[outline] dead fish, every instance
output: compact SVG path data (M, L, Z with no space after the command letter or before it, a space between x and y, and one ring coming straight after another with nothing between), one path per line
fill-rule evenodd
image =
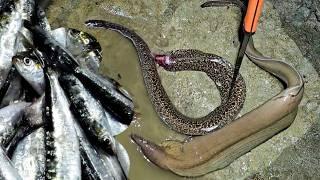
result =
M97 73L102 59L101 52L101 46L93 36L85 32L74 29L61 27L51 31L51 33L53 37L60 45L71 53L82 68L87 68L92 71Z
M45 73L46 85L47 86L45 99L46 105L45 119L46 141L46 148L47 152L46 157L46 178L51 179L81 179L81 165L80 160L79 141L73 124L75 120L69 108L69 104L67 98L64 93L58 81L58 74L50 68L47 68Z
M116 115L120 117L121 122L128 124L131 122L134 114L133 110L134 106L131 98L127 95L119 90L117 88L111 80L104 78L89 70L80 67L79 63L75 60L74 56L64 48L47 32L46 32L38 26L32 26L29 22L24 25L34 33L38 36L34 36L36 40L35 42L40 51L45 52L47 57L51 57L45 61L50 66L58 67L63 71L68 72L72 72L88 89L94 96L99 98L100 101L104 108L108 109Z
M80 144L80 148L82 167L82 171L84 179L89 179L100 180L109 179L116 180L120 179L116 177L122 177L124 173L118 174L114 174L114 171L111 171L113 165L110 166L110 164L105 164L100 155L101 154L96 151L96 148L92 145L91 145L84 132L81 128L78 122L74 122L75 127L78 135ZM122 179L124 178L119 178Z
M84 86L75 76L71 75L64 75L59 78L60 81L62 81L63 86L62 86L69 96L70 100L74 106L74 110L78 112L79 115L79 110L82 110L82 113L87 112L88 112L88 114L94 115L96 116L88 119L93 119L95 120L90 123L97 121L105 130L106 131L110 132L110 135L113 136L117 135L121 133L128 128L128 126L119 122L118 118L113 115L104 109L103 108L99 101L98 101L88 92ZM94 109L90 107L95 107ZM82 118L78 118L79 120ZM86 103L81 103L84 102Z
M42 94L44 91L45 86L43 69L40 61L33 52L34 51L29 51L27 52L23 52L19 53L13 57L13 62L16 68L20 73L38 93L38 94ZM112 126L113 127L109 129L112 135L116 135L119 134L124 131L127 127L127 125L120 123L115 119L119 119L107 112L106 113L107 119L110 121L108 121Z
M30 103L22 102L18 102L9 105L5 107L0 109L0 144L4 146L5 147L14 136L17 130L17 128L21 122L23 113L25 108L30 105Z
M93 72L98 74L99 67L102 60L102 49L96 38L88 33L74 29L61 27L52 31L53 38L60 43L60 45L70 52L75 58L79 64L81 68L84 68L92 71ZM113 79L105 77L109 82L113 83L117 90L119 90L122 94L126 95L131 100L129 93L122 88L120 84Z
M129 172L130 168L130 161L129 156L126 150L120 143L116 143L116 148L115 152L117 159L120 163L121 168L127 177L128 177Z
M74 29L61 27L54 30L51 33L53 37L61 46L67 50L74 56L76 61L78 62L80 67L91 71L98 74L99 67L102 60L102 54L101 56L102 51L101 47L96 38L88 33ZM112 83L115 87L118 90L124 95L131 99L129 93L123 89L120 84L111 78L105 77L107 81Z
M113 151L115 147L115 141L110 131L111 130L110 126L108 122L109 120L105 113L103 108L99 102L95 100L76 77L72 75L65 74L60 76L59 80L62 87L67 94L69 98L71 105L71 109L73 113L79 122L82 127L90 137L91 137L103 147Z
M36 55L35 55L33 50L28 50L30 51L26 51L18 53L13 57L12 61L17 70L20 74L34 89L39 95L43 95L45 87L44 74L43 70L42 65Z
M121 144L117 142L116 146L118 147L116 148L120 148L122 147L123 149L117 149L115 155L111 155L107 154L103 151L100 149L97 150L101 158L105 165L109 167L109 171L115 176L115 179L128 179L128 177L129 169L127 165L131 164L129 163L129 158L124 161L123 161L125 159L122 159L124 154L128 155L126 151L122 146ZM127 161L128 159L128 162L125 162L125 161ZM126 163L124 164L123 164L124 162ZM123 150L125 151L122 151Z
M21 29L22 25L22 21L25 20L29 19L31 10L30 12L30 10L34 4L34 0L17 0L12 8L12 11L3 13L2 16L0 23L0 61L0 87L2 87L9 72L12 65L11 62L12 57L13 57L17 50L16 44L16 40L18 36L19 30Z
M74 29L68 28L67 31L67 40L66 44L67 49L71 52L79 63L81 67L86 68L93 71L94 72L98 73L99 67L100 67L100 63L102 60L102 54L101 56L102 51L101 47L96 38L89 34L85 32Z
M15 169L11 161L6 154L2 147L0 146L0 179L5 180L22 180L22 179L17 170L18 169Z
M10 142L10 143L6 148L7 153L9 157L11 157L14 150L19 141L23 139L24 137L28 135L36 129L42 127L44 124L43 111L45 103L44 93L43 95L34 102L29 106L25 108L24 113L23 120L16 133Z
M51 34L51 32L46 31L43 29L38 25L33 25L29 22L25 20L24 25L24 26L31 31L34 36L34 42L35 46L39 48L39 51L45 53L46 59L45 63L49 66L56 67L65 71L66 71L70 72L75 70L79 65L71 53L69 52L64 48L55 40Z
M114 136L118 135L124 131L128 128L128 125L121 123L118 117L113 116L112 114L105 110L104 111L105 115L109 121L108 122L110 126L111 129L109 131L111 132L112 136Z
M43 128L39 128L30 134L20 141L16 149L15 150L11 159L14 167L16 168L23 179L27 179L25 180L32 179L45 179L45 158L46 154L45 147L45 132Z
M98 75L89 70L83 69L78 68L75 73L75 75L87 88L93 96L97 98L101 103L104 108L108 111L119 117L119 121L125 124L130 124L133 118L134 112L134 105L131 98L129 98L117 89L111 81L107 81L105 78Z

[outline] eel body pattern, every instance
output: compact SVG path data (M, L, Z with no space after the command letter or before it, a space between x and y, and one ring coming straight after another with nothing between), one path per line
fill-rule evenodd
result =
M100 20L89 20L85 24L90 27L98 27L117 31L132 41L137 50L144 79L145 85L153 105L161 120L163 120L169 127L178 132L189 135L204 135L221 128L236 118L244 103L246 91L244 80L241 76L237 77L234 88L229 97L229 93L233 70L232 65L227 61L216 55L205 53L198 50L180 50L172 52L167 55L161 55L153 56L146 42L138 35L133 31L121 25ZM162 85L157 70L156 64L155 60L169 71L182 71L186 70L203 71L214 81L221 95L221 104L209 114L200 118L190 118L179 112L171 102ZM171 65L164 64L169 61Z

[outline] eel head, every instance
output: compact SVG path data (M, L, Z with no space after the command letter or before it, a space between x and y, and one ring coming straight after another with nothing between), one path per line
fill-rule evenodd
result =
M184 153L183 152L183 143L178 141L165 141L159 145L145 139L140 136L135 134L131 134L131 137L134 142L141 148L141 150L146 157L152 162L160 167L164 169L169 169L171 168L166 165L170 164L167 162L173 159L177 161L182 160L180 157L182 158Z

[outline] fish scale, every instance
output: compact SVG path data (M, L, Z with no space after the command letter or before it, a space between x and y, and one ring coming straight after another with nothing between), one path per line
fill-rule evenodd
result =
M42 110L44 106L44 94L39 98L32 104L24 109L24 113L23 117L22 122L19 126L17 131L7 147L6 148L7 153L10 158L18 142L38 128L43 126L44 122Z
M85 86L73 75L62 75L59 79L65 92L67 93L72 106L71 107L73 112L77 117L81 125L81 126L85 127L90 128L91 134L99 139L105 139L102 137L98 137L98 134L102 134L107 135L107 138L110 139L112 144L114 145L114 141L112 137L113 136L118 134L128 127L117 121L118 119L113 115L107 111L105 111L100 102L96 99L87 91ZM97 140L102 143L104 142ZM90 107L95 107L94 109Z
M44 179L45 173L45 154L44 133L45 133L43 128L42 127L33 132L22 140L21 140L13 154L12 158L11 158L13 163L15 167L24 179Z
M17 102L19 103L14 103L7 106L1 109L0 110L0 145L6 147L14 136L18 129L19 124L21 124L22 120L23 113L25 108L30 105L30 103L22 102Z
M58 74L52 70L53 69L48 68L45 73L46 83L46 111L45 113L46 123L45 127L46 131L46 148L47 152L46 157L46 177L49 179L80 179L81 173L80 153L79 148L79 141L75 129L73 125L74 120L70 110L64 107L69 107L68 101L62 89L59 84L58 79Z
M22 178L19 174L18 172L14 167L11 161L7 155L6 154L2 147L0 147L0 179L9 180L22 180Z

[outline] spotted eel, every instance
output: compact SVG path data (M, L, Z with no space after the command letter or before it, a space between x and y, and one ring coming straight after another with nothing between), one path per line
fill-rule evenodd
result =
M239 75L236 80L234 87L229 97L229 91L233 73L233 68L231 64L219 56L191 49L185 50L179 50L171 52L167 55L158 55L154 57L145 41L133 31L126 28L118 24L113 23L100 20L90 20L85 23L90 27L99 27L113 30L120 33L132 41L137 50L144 79L145 84L152 103L156 111L160 117L169 127L178 132L189 135L202 135L207 134L224 126L234 120L237 115L243 106L245 99L246 90L243 78ZM157 70L155 59L169 71L178 71L191 70L204 72L214 81L221 96L221 105L205 116L200 118L190 118L179 112L171 102L162 85ZM170 61L170 65L164 63Z

